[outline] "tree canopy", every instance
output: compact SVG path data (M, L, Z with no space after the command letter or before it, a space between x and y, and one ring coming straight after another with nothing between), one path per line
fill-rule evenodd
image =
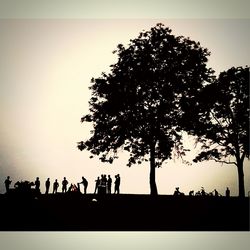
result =
M186 153L181 141L182 118L188 110L183 109L184 104L189 100L193 100L202 89L204 83L211 81L213 71L206 66L210 52L199 43L185 37L172 35L171 30L160 23L148 31L141 32L137 38L131 40L127 48L120 43L114 52L118 57L117 63L111 65L111 72L107 74L103 72L101 77L91 79L92 97L89 102L90 108L90 113L82 117L81 122L93 122L92 136L88 140L79 142L78 146L79 150L87 149L94 155L98 155L101 161L112 163L114 159L118 157L118 148L129 152L128 166L139 164L143 161L150 161L150 180L151 194L157 194L157 189L155 181L155 168L161 166L164 160L171 159L173 149L180 156Z

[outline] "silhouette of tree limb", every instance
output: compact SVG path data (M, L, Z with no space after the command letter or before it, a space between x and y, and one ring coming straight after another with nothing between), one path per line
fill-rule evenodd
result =
M237 166L237 163L235 162L229 162L215 159L212 159L215 161L219 163L221 163L225 164L223 163L228 164L233 164Z

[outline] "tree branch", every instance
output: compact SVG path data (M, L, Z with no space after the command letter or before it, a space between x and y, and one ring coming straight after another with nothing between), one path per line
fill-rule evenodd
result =
M220 127L224 127L220 122L215 116L212 110L211 109L211 114L214 119L219 125ZM225 138L226 140L227 136L225 133L225 129L222 133L221 131L222 135L225 135L223 136L222 137L224 140Z
M214 161L224 164L222 163L229 164L233 164L237 166L238 165L234 162L220 161L222 160L213 159Z

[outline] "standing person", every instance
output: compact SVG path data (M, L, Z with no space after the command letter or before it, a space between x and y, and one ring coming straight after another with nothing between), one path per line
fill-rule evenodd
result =
M110 194L111 194L111 190L112 180L110 176L111 175L108 175L107 186L107 193Z
M105 195L107 192L107 178L105 173L103 179L103 186Z
M10 180L10 176L7 176L7 177L4 183L5 183L6 193L9 193L9 188L12 181Z
M81 184L83 184L84 188L84 194L88 193L87 192L88 182L86 178L85 179L83 175L82 178L82 182L78 183Z
M59 184L56 178L55 181L53 184L53 194L58 192L57 191L57 190L59 186Z
M48 178L45 183L46 190L45 194L48 194L49 193L50 183L50 178Z
M102 194L106 194L107 188L106 183L107 185L107 180L106 175L102 174L104 175L101 175L100 185L98 191L98 193L104 195Z
M216 189L214 190L215 196L216 197L220 196L219 195L217 190Z
M116 179L114 185L115 183L115 193L119 194L120 192L120 177L118 173L115 177Z
M114 195L116 193L117 185L117 175L115 175L114 188Z
M67 191L68 180L67 182L66 178L65 176L62 182L62 191L63 193Z
M96 194L96 192L99 193L100 179L98 176L97 179L94 181L96 182L94 194Z
M226 197L230 197L230 191L228 187L226 189Z
M40 192L40 182L39 177L37 177L35 183L35 189L37 194L41 193Z

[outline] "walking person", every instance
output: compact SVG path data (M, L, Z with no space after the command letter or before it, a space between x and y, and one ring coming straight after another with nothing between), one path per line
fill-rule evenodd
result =
M10 180L10 176L7 176L7 177L4 183L5 183L6 193L9 193L9 188L12 181Z
M56 194L59 186L59 184L56 178L55 181L53 184L53 195L55 192Z
M65 176L62 182L62 192L65 193L67 192L67 188L68 182L66 179L66 178Z
M46 182L45 183L46 190L45 194L48 194L49 193L50 183L50 178L47 178Z

